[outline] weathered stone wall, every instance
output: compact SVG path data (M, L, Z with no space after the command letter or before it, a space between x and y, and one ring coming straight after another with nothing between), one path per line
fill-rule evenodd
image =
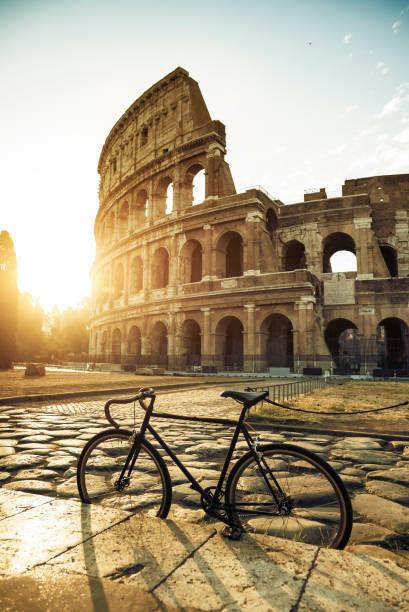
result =
M108 135L99 160L100 204L95 223L97 254L92 270L93 302L90 348L91 360L117 363L130 367L154 364L176 369L202 368L224 370L267 371L270 366L300 372L306 367L340 368L344 365L363 371L380 367L407 368L409 277L408 218L409 175L384 176L345 181L342 198L327 198L325 190L306 195L304 202L286 206L256 188L237 195L225 156L225 125L211 119L197 83L180 67L144 93L123 115ZM340 274L331 273L331 255L343 250L356 253L357 271ZM205 173L205 194L203 202L193 203L193 186L200 171ZM170 203L169 184L173 186L173 199Z

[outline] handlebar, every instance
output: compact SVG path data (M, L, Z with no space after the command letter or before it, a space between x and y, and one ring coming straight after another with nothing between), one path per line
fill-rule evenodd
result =
M107 417L108 422L116 428L119 428L119 424L111 417L110 412L110 406L114 404L126 404L133 403L139 401L141 408L146 411L153 406L156 397L155 392L153 388L140 388L136 396L130 398L116 399L112 399L107 401L104 408L106 419ZM149 397L151 401L149 405L150 406L146 406L143 401L143 400Z

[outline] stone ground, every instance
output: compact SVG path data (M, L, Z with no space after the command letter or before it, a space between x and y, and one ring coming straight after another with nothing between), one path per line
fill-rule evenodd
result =
M262 442L277 441L292 442L315 452L329 462L340 475L351 495L354 511L354 526L349 546L350 550L370 552L378 556L389 550L409 560L409 440L387 441L373 437L346 437L285 431L263 431ZM69 499L78 499L75 474L77 459L86 441L99 431L108 428L103 413L103 400L92 401L2 407L0 413L0 485L6 489ZM216 483L219 468L231 436L231 430L219 426L157 419L154 424L196 477L210 487ZM236 417L240 411L233 401L220 398L220 388L204 389L162 394L157 398L157 410L197 416L219 416ZM203 517L199 496L189 488L177 468L171 467L170 472L173 479L174 489L171 518L196 523ZM112 408L113 417L131 427L133 419L133 406ZM239 446L237 456L245 449L243 441ZM136 418L138 422L141 410L136 409Z

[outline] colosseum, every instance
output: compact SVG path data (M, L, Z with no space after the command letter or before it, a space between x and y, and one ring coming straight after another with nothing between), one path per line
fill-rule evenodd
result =
M183 68L177 68L138 98L111 129L101 152L98 169L100 175L99 206L95 222L96 256L91 272L93 285L92 316L90 328L90 361L129 370L152 364L173 371L234 372L263 373L271 375L337 373L407 375L409 335L409 233L408 228L409 174L391 175L345 180L340 197L327 197L325 188L305 194L302 202L286 205L258 187L237 194L226 156L225 125L211 118L197 82ZM344 250L356 256L356 270L332 272L333 255ZM204 185L203 196L196 196L201 179Z

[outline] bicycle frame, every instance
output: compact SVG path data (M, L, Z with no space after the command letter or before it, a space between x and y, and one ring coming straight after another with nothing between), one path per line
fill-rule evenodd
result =
M237 527L228 517L221 515L219 511L235 509L219 503L222 496L222 487L241 431L261 470L265 480L277 503L278 499L268 480L260 462L256 448L258 444L253 441L244 421L248 406L244 405L238 421L227 419L206 417L194 417L164 413L155 412L153 416L161 418L217 424L236 427L219 477L214 494L205 491L168 445L150 424L150 419L153 413L154 398L147 408L141 400L140 402L146 413L138 433L134 430L134 441L117 483L118 488L126 486L126 482L129 478L138 456L141 443L145 436L147 429L189 481L192 489L198 492L210 506L205 510L208 514L217 518L232 527ZM274 476L266 464L265 466L280 492L281 490ZM254 510L253 514L260 514Z

